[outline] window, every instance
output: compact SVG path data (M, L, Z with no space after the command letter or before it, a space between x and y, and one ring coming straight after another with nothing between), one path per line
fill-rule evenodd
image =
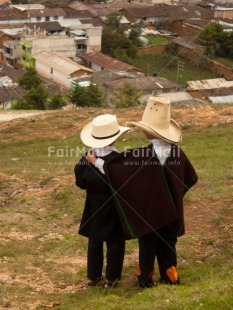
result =
M41 21L41 17L36 17L36 21Z
M45 21L49 21L50 19L49 15L48 17L47 15L45 18Z
M58 16L54 16L54 20L58 20Z
M51 68L50 73L53 74L53 68Z

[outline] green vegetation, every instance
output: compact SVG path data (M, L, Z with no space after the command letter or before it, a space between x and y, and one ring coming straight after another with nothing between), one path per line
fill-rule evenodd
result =
M135 57L137 52L137 47L141 45L141 42L139 38L141 33L142 23L136 23L130 27L120 23L121 18L122 18L121 14L117 13L112 13L107 16L105 22L104 20L104 25L102 35L102 47L101 52L103 53L119 59L123 61L127 61L130 59ZM125 32L128 31L128 34Z
M183 70L180 74L178 80L179 84L184 85L187 81L214 78L219 77L213 73L208 70L202 68L197 64L195 64L195 58L193 62L187 61L179 57L164 53L165 54L147 55L141 56L130 60L130 64L143 70L148 76L152 76L156 72L159 77L163 77L175 82L177 81L177 68L179 59L184 63Z
M231 59L233 59L233 34L230 30L230 32L225 32L223 26L217 22L211 22L202 30L197 38L197 43L205 47L205 53L208 57L213 58L216 56L219 57L227 57Z
M139 99L140 97L143 93L135 87L134 83L128 82L126 82L122 87L116 90L112 98L111 99L112 104L116 107L118 108L122 107L125 108L139 105L140 103Z
M169 42L167 39L156 35L150 34L146 35L143 36L148 39L148 45L166 44Z
M81 87L81 86L77 84L74 89L70 92L69 98L71 102L77 106L83 107L86 106L95 106L95 107L103 105L104 97L103 91L102 91L101 87L91 82L90 86L86 87Z

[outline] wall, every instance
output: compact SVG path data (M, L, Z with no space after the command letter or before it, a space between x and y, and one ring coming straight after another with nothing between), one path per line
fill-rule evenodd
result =
M44 51L57 53L61 56L70 57L75 57L76 53L76 47L74 38L67 37L63 36L50 36L52 37L37 38L32 41L32 56L36 54Z
M138 56L140 56L152 54L161 54L165 52L166 51L166 47L167 45L165 44L163 45L158 45L143 47L138 48L137 55Z
M233 78L233 71L232 69L213 60L209 58L208 57L190 50L189 52L186 48L184 51L184 49L178 54L183 58L191 60L194 64L195 63L201 67L205 68L216 74L224 76L227 80L232 80Z
M102 27L97 27L95 28L90 28L86 30L86 36L88 37L87 44L87 53L94 51L100 51L101 49L101 45L102 31Z
M198 34L201 30L199 28L191 26L192 25L188 25L183 21L174 21L170 26L169 24L168 30L170 31L179 34L177 35L181 37L184 36L194 36Z
M3 43L6 41L12 40L12 36L7 35L3 34L1 35L0 36L0 48L4 47L3 46Z
M100 66L94 63L91 63L90 66L90 68L94 70L95 71L101 71L102 69ZM89 68L89 65L88 66Z
M51 71L51 67L46 66L46 65L36 61L35 66L35 68L38 74L60 85L69 89L70 87L70 83L69 76L68 76L56 70L54 68L52 74Z
M215 10L214 13L214 17L217 18L232 19L233 19L233 9L231 10Z

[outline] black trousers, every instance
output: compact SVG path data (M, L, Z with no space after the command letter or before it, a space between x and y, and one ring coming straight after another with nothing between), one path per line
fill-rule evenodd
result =
M114 242L106 241L107 252L106 255L106 279L110 281L120 280L123 266L124 255L125 251L125 241L120 241ZM90 238L88 242L87 268L87 277L92 280L102 276L102 272L104 260L104 254L103 249L104 241L95 240Z
M167 280L166 270L172 266L177 267L177 255L176 250L177 236L175 236L167 226L155 232L146 235L139 238L139 257L138 280L139 284L143 286L149 286L152 280L154 269L155 258L157 258L161 280Z

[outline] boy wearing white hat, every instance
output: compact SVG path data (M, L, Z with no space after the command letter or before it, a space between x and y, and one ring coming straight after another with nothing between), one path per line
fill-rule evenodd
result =
M104 262L103 245L105 241L107 247L106 262L106 281L104 287L107 288L114 286L121 277L125 247L125 236L114 203L111 190L105 177L97 168L86 160L86 153L75 166L75 171L76 185L82 189L86 190L86 200L80 226L78 233L88 238L87 268L88 286L95 286L102 278L103 260ZM81 140L86 146L91 147L90 152L99 158L99 160L107 161L115 156L119 153L112 145L116 139L131 128L119 126L115 115L105 114L96 117L81 130Z
M197 182L197 175L192 165L184 152L176 144L180 142L182 138L182 132L180 127L174 120L170 118L170 102L168 99L159 97L150 97L142 118L141 122L128 122L127 126L136 126L143 130L144 133L151 143L148 147L128 150L127 152L119 154L116 158L104 164L104 171L115 192L116 204L125 234L130 238L139 237L139 262L137 271L139 287L151 287L153 284L154 262L156 257L158 262L161 282L171 284L179 284L180 281L177 270L177 256L176 249L177 237L184 234L183 197L188 190ZM94 162L94 158L89 159Z

